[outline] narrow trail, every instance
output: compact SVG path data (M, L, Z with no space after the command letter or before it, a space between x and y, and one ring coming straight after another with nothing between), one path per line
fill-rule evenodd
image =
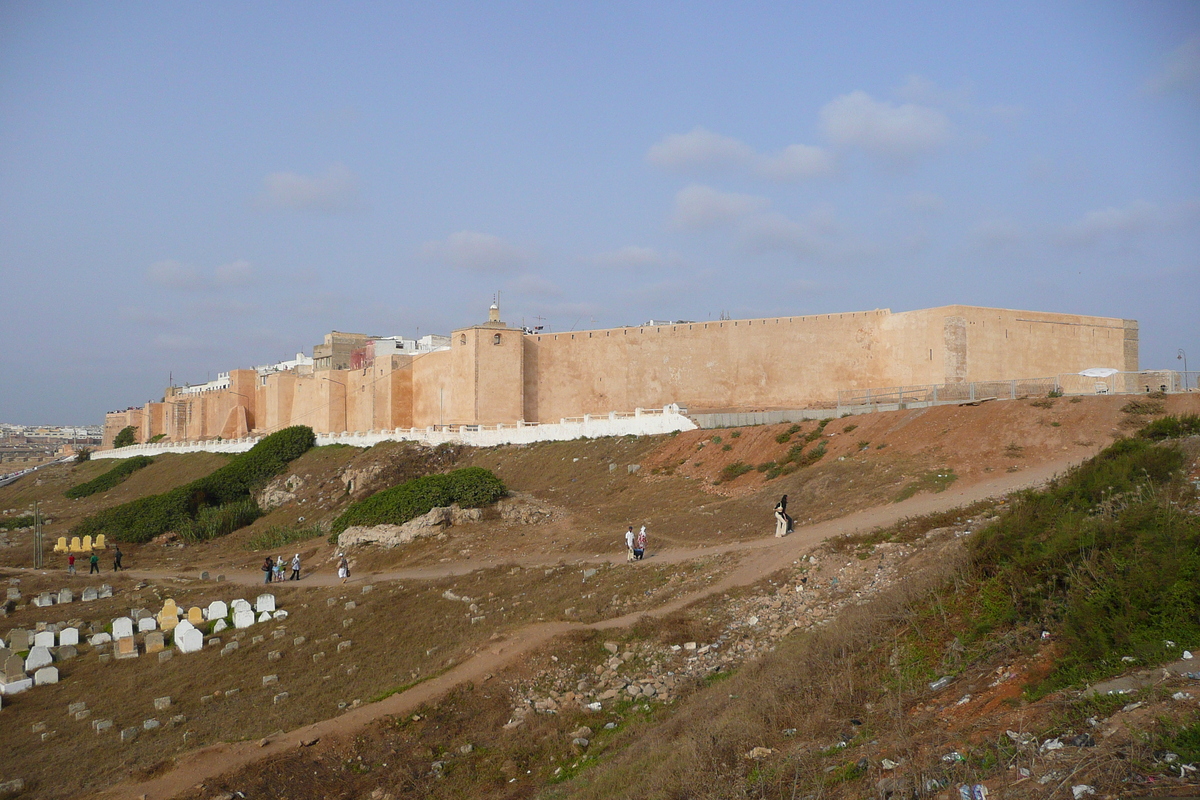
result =
M745 553L741 563L721 580L647 611L640 611L590 624L564 622L534 623L483 645L475 654L448 670L401 693L265 740L214 744L177 756L174 768L145 781L120 783L98 794L114 800L165 800L218 776L302 746L320 748L383 717L405 715L465 682L478 682L562 634L577 630L606 630L627 627L644 616L661 617L711 595L756 582L807 553L831 536L869 531L910 517L941 512L1042 484L1078 461L1062 460L987 481L933 495L919 495L904 502L877 507L825 522L799 528L786 538L768 538L713 547L670 550L659 553L645 563L677 563L720 553ZM355 579L360 582L427 579L464 574L484 565L459 563L433 567L374 573ZM227 583L265 585L251 572L227 575ZM611 556L579 555L580 562L624 562L624 553ZM334 585L340 582L335 576L316 573L303 585ZM130 575L149 578L173 577L171 573L134 572ZM548 564L571 560L570 556L560 556Z

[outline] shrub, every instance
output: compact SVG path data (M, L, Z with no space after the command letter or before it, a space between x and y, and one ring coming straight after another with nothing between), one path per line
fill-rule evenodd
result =
M505 486L493 473L481 467L469 467L444 474L430 475L415 479L377 493L351 505L335 519L332 526L331 537L335 537L349 527L389 524L398 525L429 512L432 508L449 506L456 503L464 507L482 507L496 501L506 494Z
M1024 491L1006 516L971 541L972 556L983 574L1011 604L1012 619L1058 630L1063 649L1049 678L1030 690L1033 696L1119 672L1125 667L1120 657L1131 656L1146 664L1173 657L1163 640L1196 641L1200 633L1200 520L1174 506L1169 491L1186 459L1178 448L1153 444L1145 439L1122 439L1042 491Z
M775 461L760 463L755 469L759 472L767 472L770 470L778 468Z
M30 527L34 526L34 519L33 515L24 515L26 516L4 518L0 518L0 530L13 530L21 528Z
M282 525L274 525L254 535L247 541L245 548L249 550L258 550L279 549L295 543L306 541L323 535L324 531L318 526L302 527L298 528Z
M92 452L93 452L91 448L84 447L77 450L73 463L80 464L91 460Z
M813 449L804 453L794 461L795 466L802 467L810 466L820 460L826 454L826 444L823 440Z
M1047 397L1050 398L1059 398L1063 396L1063 392L1058 389L1053 389L1048 392Z
M734 430L729 434L731 439L732 438L738 438L742 435L740 430Z
M754 466L738 461L725 466L721 471L720 476L720 482L726 482L731 481L742 475L754 470Z
M1051 409L1054 405L1054 400L1050 398L1044 398L1029 402L1031 406L1046 409Z
M1153 415L1163 413L1164 409L1163 403L1149 400L1130 400L1121 409L1122 412L1133 415Z
M136 443L136 430L134 426L126 426L119 431L114 438L113 443L113 448L119 448L132 445Z
M847 433L851 432L858 427L856 424L848 424L843 428L842 432Z
M1200 435L1200 415L1194 414L1186 414L1179 416L1168 416L1152 421L1137 432L1140 438L1156 441Z
M148 441L148 443L156 443L161 441L166 438L166 433L159 433L151 437Z
M775 437L775 441L780 444L785 444L790 440L792 433L786 432L782 432Z
M118 461L116 466L91 480L68 489L64 494L68 499L78 499L108 490L118 485L135 472L153 463L153 459L149 457L140 455Z
M308 426L293 426L267 436L247 452L234 457L230 462L207 476L162 494L152 495L104 510L86 518L69 532L79 536L104 534L113 541L142 543L169 531L176 531L186 538L196 540L224 534L252 521L260 514L249 495L312 446L316 437ZM203 511L207 508L235 504L225 512Z

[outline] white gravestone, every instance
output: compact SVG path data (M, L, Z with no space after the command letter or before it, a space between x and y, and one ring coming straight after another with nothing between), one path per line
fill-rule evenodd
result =
M203 634L193 626L185 621L176 626L173 633L174 643L181 653L188 653L197 652L203 649L204 643Z
M30 651L25 663L25 668L26 672L32 672L42 667L47 666L53 663L53 659L48 648L44 646L39 646L35 645Z
M222 619L228 616L229 612L227 604L223 601L218 600L210 603L207 609L207 620L213 620Z
M271 621L272 617L270 613L266 611L262 611L259 615L257 621L260 623L267 622Z
M223 631L229 627L227 622L223 618L217 620L214 624L212 630L213 633L219 633Z
M262 594L257 597L255 607L255 611L259 613L266 612L274 612L276 609L276 602L274 594Z
M143 617L138 622L138 633L153 631L157 629L157 623L153 617Z
M55 684L59 682L59 676L58 669L52 666L48 666L37 670L34 675L34 685Z
M240 629L249 627L254 624L255 620L254 612L247 606L243 607L235 607L233 618L234 627Z
M134 633L133 621L127 617L121 617L113 620L112 631L112 635L114 639L132 637Z
M56 646L56 634L52 631L43 631L35 633L33 643L35 647L39 647L51 648Z
M59 633L59 643L63 646L75 646L79 644L79 631L75 628L67 627Z

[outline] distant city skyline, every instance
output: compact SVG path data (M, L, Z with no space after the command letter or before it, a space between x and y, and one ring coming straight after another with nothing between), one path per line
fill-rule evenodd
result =
M670 319L744 318L965 304L1138 319L1143 368L1182 368L1178 350L1200 362L1200 4L1182 2L907 4L573 4L129 5L46 3L0 5L0 269L6 305L0 351L0 418L16 424L101 424L105 411L157 400L168 382L200 384L225 371L307 355L329 330L415 337L482 321L499 291L504 321L565 331Z

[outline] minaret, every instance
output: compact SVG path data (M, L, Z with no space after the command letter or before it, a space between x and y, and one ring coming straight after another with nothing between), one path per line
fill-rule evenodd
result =
M500 316L499 307L497 302L493 302L489 310L489 316L488 323L500 323Z

